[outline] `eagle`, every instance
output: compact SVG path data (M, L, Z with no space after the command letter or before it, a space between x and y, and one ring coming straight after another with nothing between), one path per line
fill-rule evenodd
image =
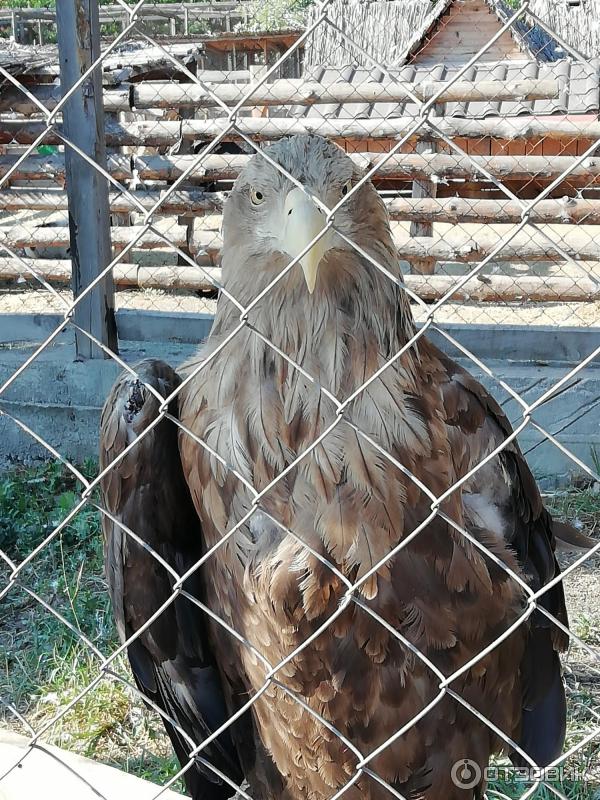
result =
M373 185L339 146L313 134L280 140L253 156L237 178L224 208L221 291L212 332L195 357L177 371L161 361L147 360L121 375L106 402L101 421L102 504L107 578L115 617L139 691L162 714L193 798L229 798L244 779L259 800L379 800L390 796L447 800L483 797L489 757L504 752L518 765L547 765L562 752L567 709L559 656L568 644L568 619L555 549L561 526L548 512L502 408L472 376L415 329L385 205ZM455 768L469 760L476 778L466 785Z

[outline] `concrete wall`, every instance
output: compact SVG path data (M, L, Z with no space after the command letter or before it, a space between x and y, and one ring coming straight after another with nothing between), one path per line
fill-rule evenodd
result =
M0 397L0 467L48 456L48 450L6 415L16 418L66 457L77 460L96 455L99 415L104 400L120 368L114 361L75 362L72 332L63 333L38 355L13 381L13 376L36 351L42 341L60 324L60 318L54 315L15 315L0 317L0 384L11 381ZM528 403L541 396L600 345L600 328L585 329L450 325L444 328L493 372L492 379L439 334L435 334L437 344L462 363L488 387L516 425L522 419L522 410L500 383L505 382ZM593 467L596 452L600 459L600 360L596 360L578 373L562 392L537 410L533 419L588 465ZM176 366L189 357L210 329L212 319L206 315L124 312L117 314L122 358L127 365L148 357L159 357ZM582 470L530 425L518 439L536 473L548 487L568 483Z

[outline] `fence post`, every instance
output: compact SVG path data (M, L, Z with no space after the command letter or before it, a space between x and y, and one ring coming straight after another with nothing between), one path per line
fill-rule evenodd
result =
M112 260L109 214L108 182L97 169L66 144L65 149L66 180L68 199L73 292L76 298ZM97 0L60 0L56 7L61 86L64 95L100 55L99 13ZM99 66L69 98L63 109L63 126L66 138L105 170L107 168L101 71ZM115 352L118 347L114 307L114 291L112 275L104 277L75 307L74 323ZM76 328L76 355L78 359L110 357Z

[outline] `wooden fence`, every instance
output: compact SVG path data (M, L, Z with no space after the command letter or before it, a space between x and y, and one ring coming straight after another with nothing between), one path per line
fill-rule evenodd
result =
M343 145L363 170L379 165L375 182L385 193L399 255L417 271L437 263L475 263L491 255L501 240L497 231L484 225L514 225L522 221L523 207L498 189L496 181L517 189L547 189L548 196L534 206L527 219L539 225L571 225L555 248L541 232L519 236L506 246L497 260L520 263L562 261L566 256L578 262L600 262L600 241L593 226L600 224L600 159L592 156L581 162L576 155L509 155L510 142L554 141L559 148L576 140L584 149L600 137L600 122L568 117L466 119L436 116L434 131L422 128L391 158L385 151L414 127L415 117L366 118L271 116L293 107L348 104L402 103L415 94L424 101L438 95L440 109L447 102L554 98L560 90L555 80L498 81L408 84L397 82L350 84L340 81L329 85L292 80L277 80L261 86L246 100L250 71L229 75L198 72L199 83L166 81L118 83L107 81L103 91L109 174L128 188L134 201L111 189L109 201L113 221L112 242L115 253L131 244L140 234L138 208L153 209L173 182L191 169L184 184L162 201L155 218L173 218L167 234L170 242L202 266L142 267L127 262L115 268L114 279L118 286L181 288L206 291L212 287L209 278L219 279L220 216L228 188L251 157L244 153L211 153L200 162L193 152L223 132L226 120L219 116L218 102L242 107L236 126L223 140L235 142L243 134L268 141L299 132L319 132ZM55 153L22 158L14 148L34 142L45 129L36 101L52 110L61 98L60 85L30 86L29 96L9 87L0 97L0 143L6 150L0 157L0 178L10 172L10 187L0 191L0 211L64 212L67 208L66 173L61 119L44 137L44 143L58 146ZM524 299L572 301L599 300L595 280L496 276L466 283L456 297L488 301ZM64 249L70 244L68 228L20 222L3 228L0 242L17 251L38 247ZM409 275L406 284L426 300L439 298L451 288L450 278L442 275ZM62 285L70 280L71 268L68 259L37 259L27 262L39 276ZM494 140L500 155L463 155L453 152L444 141L446 137L458 141ZM160 230L148 232L135 245L140 250L166 247ZM11 280L23 272L22 266L3 256L0 260L0 280ZM439 234L438 224L483 224L468 237L459 230ZM407 196L418 182L436 183L437 196ZM429 235L411 236L406 223L422 225ZM416 147L420 140L437 140L434 153ZM569 177L553 186L563 174Z
M247 24L249 17L248 10L251 4L246 0L236 0L232 2L224 0L218 2L186 3L176 2L144 5L137 10L137 19L149 27L158 23L167 25L170 36L174 37L179 35L188 36L194 33L194 23L202 22L210 24L213 29L219 22L226 31L231 31L237 23ZM48 37L45 31L57 21L54 8L24 8L0 8L0 26L9 29L13 40L18 43L28 43L33 31L38 44L43 44ZM129 23L129 14L122 5L102 5L99 10L99 26L114 26L120 30L125 29Z

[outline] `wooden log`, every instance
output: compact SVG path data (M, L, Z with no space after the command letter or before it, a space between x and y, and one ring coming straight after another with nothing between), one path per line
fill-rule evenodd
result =
M499 302L503 301L554 302L590 302L600 300L599 285L590 279L576 278L525 276L485 276L483 280L476 278L471 279L452 296L450 302ZM217 267L166 266L148 267L122 262L114 267L113 276L116 285L125 288L156 288L166 290L212 291L221 280L221 269ZM433 276L405 275L404 282L410 290L427 302L437 301L458 284L459 277L437 275ZM39 259L23 259L39 276L50 282L61 284L69 283L71 276L71 262L67 260ZM30 275L16 259L0 257L0 280L13 280Z
M219 108L219 101L231 106L242 102L243 106L266 106L394 102L411 102L411 93L425 102L441 91L439 102L444 102L552 99L558 96L559 89L558 82L552 79L523 79L511 81L492 80L476 82L459 81L450 85L445 82L426 82L419 84L392 82L381 83L367 82L358 85L342 82L327 84L306 82L301 80L282 80L259 86L247 97L249 86L230 83L214 83L203 86L195 84L176 84L168 82L145 83L108 89L104 93L104 111L128 111L134 109L173 108ZM40 111L34 102L15 87L4 91L0 100L0 111L11 111L26 114ZM60 86L53 85L31 87L31 94L49 110L54 109L62 96Z
M497 234L484 230L471 239L463 236L433 237L412 237L405 230L397 229L392 231L400 259L412 262L417 259L431 259L436 262L457 263L468 263L479 262L495 251L501 239ZM563 257L544 237L534 232L524 231L505 245L494 261L499 262L562 261ZM573 228L567 237L558 238L557 243L563 252L578 261L600 261L600 240L591 235L587 228ZM217 260L220 252L221 240L216 230L208 230L205 221L198 217L194 222L189 246L192 253L207 253Z
M0 112L10 111L22 114L39 114L40 110L38 105L20 90L15 87L4 87L0 97ZM130 89L128 85L116 88L112 88L103 92L104 111L116 112L122 110L130 110ZM29 92L48 110L53 110L62 98L62 90L59 84L41 84L36 86L29 86Z
M104 115L100 66L92 67L101 57L98 5L87 0L61 0L56 9L61 85L66 98L63 113L65 134L74 148L67 148L64 157L69 209L70 247L73 261L72 284L73 294L78 301L74 311L76 359L108 358L119 350L114 309L114 287L111 274L100 277L111 260L110 226L107 181L95 165L107 171L107 157L104 136Z
M520 301L535 302L591 302L600 300L600 283L586 278L523 276L516 277L503 275L476 277L471 279L452 295L449 302L516 302ZM451 276L427 276L407 275L404 279L407 286L423 300L435 302L452 290L457 284L459 278Z
M418 84L399 82L365 82L357 85L341 81L327 84L297 80L280 80L258 86L247 98L250 87L231 84L211 84L204 88L196 84L151 83L133 85L132 90L132 106L138 109L182 107L207 108L219 107L219 101L228 105L259 106L303 105L326 104L411 102L411 94L425 102L441 91L440 102L552 99L557 97L559 88L556 79L526 79L511 81L494 80L474 82L460 81L450 85L445 82L425 82Z
M509 200L447 197L432 199L396 198L386 201L391 220L408 221L424 221L457 224L462 223L518 224L522 218L522 210L519 204ZM577 224L600 225L600 200L565 197L560 199L542 200L534 207L529 218L531 222L549 224Z
M70 242L68 226L46 227L35 227L31 225L20 225L8 229L0 230L0 243L15 249L37 247L68 247ZM143 226L131 226L127 227L111 227L111 238L113 247L122 248L131 243L143 231ZM169 244L157 234L152 231L147 231L135 245L136 249L153 249L168 248ZM168 242L177 247L187 246L187 230L185 226L171 225L165 235ZM206 240L206 247L208 247L210 238L207 233Z
M200 5L196 2L171 2L160 5L153 4L148 7L142 6L137 12L140 17L145 17L150 14L162 17L178 16L187 10L191 17L215 18L216 19L230 16L243 18L246 12L244 0L218 0L218 2L207 2ZM8 19L11 10L28 20L45 19L55 21L55 9L47 7L39 9L23 6L12 9L0 9L0 20ZM114 21L119 22L123 14L123 6L116 3L101 6L99 12L103 21Z
M521 206L511 200L450 197L431 199L418 199L401 197L385 200L391 220L416 222L517 224L521 221ZM560 199L543 200L535 206L530 216L531 222L549 224L575 224L600 225L600 200L565 197ZM46 210L55 211L67 209L67 194L62 190L13 188L0 192L0 210L9 211L24 210ZM177 190L166 198L159 207L159 214L179 214L188 213L221 212L227 192L205 192L201 189ZM137 210L137 206L121 193L110 192L109 198L111 211L115 213L129 213ZM146 211L152 208L164 193L157 191L131 191Z
M349 156L364 171L380 164L375 180L409 180L431 178L439 182L454 179L489 183L483 176L482 169L497 179L552 181L573 167L577 159L566 156L557 156L550 158L542 156L463 156L440 154L396 154L386 159L385 154L355 153ZM173 180L181 176L183 172L198 163L197 156L134 156L134 164L142 179ZM251 158L245 155L210 155L190 173L190 181L234 180ZM571 184L588 185L600 176L600 158L590 157L571 172L568 179Z
M65 163L63 154L45 155L46 156L30 155L21 162L21 156L8 155L0 156L0 178L4 177L11 168L17 163L17 168L11 175L11 180L33 181L38 180L55 181L60 185L64 185L65 175ZM107 164L109 173L118 180L124 181L131 180L133 176L130 156L114 154L107 157Z
M34 210L66 210L68 206L66 192L59 190L35 190L16 188L0 191L0 210L12 211L25 209ZM167 198L161 203L158 214L174 214L214 212L221 212L226 197L225 193L218 192L208 193L198 189L178 190L165 197ZM121 192L110 192L109 197L110 209L112 213L124 214L138 211L139 207ZM156 191L133 191L132 194L145 210L150 210L164 196L164 192Z
M434 198L437 196L437 183L430 180L415 180L412 184L411 194L413 199ZM433 223L427 220L412 220L410 228L410 232L411 236L422 236L433 237ZM435 269L435 261L430 260L416 260L411 263L411 272L415 274L423 274L430 275L434 273ZM424 139L416 142L415 149L416 153L435 153L438 149L436 140ZM440 107L436 104L432 110L432 115L437 117L439 114Z
M471 263L481 261L495 250L499 241L498 235L485 231L478 233L477 238L412 237L403 230L395 230L394 237L400 259L410 261L427 258L443 262ZM213 262L218 262L222 241L216 227L219 218L212 219L210 228L202 218L196 218L188 241L186 226L172 225L165 235L167 242L152 231L147 232L134 246L139 249L169 248L169 243L178 247L189 246L191 253L205 255ZM0 242L14 249L29 247L63 247L69 244L68 227L36 227L20 225L5 231L0 236ZM505 246L494 260L498 262L561 261L563 257L541 236L532 236L527 233L521 233ZM575 260L600 262L600 241L594 239L589 230L575 228L566 236L557 241L563 251ZM124 228L115 227L111 229L113 247L123 248L141 233L140 225Z
M356 153L349 155L362 170L381 164L374 178L376 182L384 180L408 181L431 178L440 182L455 180L489 183L479 170L483 169L499 180L523 181L534 179L540 182L554 180L573 167L577 159L569 156L460 156L441 154L396 154L384 162L385 154ZM252 156L242 155L211 155L200 162L197 155L179 156L139 156L113 155L108 157L108 169L115 178L126 181L133 178L132 168L138 169L140 179L172 181L193 167L189 180L196 182L233 181ZM17 180L62 180L64 176L64 160L62 155L47 156L28 156L18 167L12 177ZM566 180L572 185L589 186L600 178L600 157L590 157L572 171ZM19 156L0 156L0 178L19 160Z
M415 124L415 117L405 117L381 119L363 118L323 119L319 117L292 118L284 117L244 117L238 119L234 130L226 134L225 139L231 142L240 139L240 134L251 136L256 140L275 140L285 136L314 132L335 140L349 139L358 142L373 140L397 140L405 136ZM556 117L547 119L517 118L512 119L494 118L475 120L440 118L434 121L440 132L423 127L412 135L411 140L438 139L442 133L449 138L479 139L487 137L505 141L550 139L559 142L567 142L578 138L590 143L600 138L600 123L588 120L575 121ZM190 140L210 139L223 132L224 121L219 119L179 121L157 120L139 120L124 126L115 122L106 123L106 142L112 146L162 146L175 144L182 138ZM19 119L1 119L0 124L0 143L30 144L45 130L43 123ZM61 144L60 136L50 131L44 140L49 144Z
M221 276L221 268L211 266L186 267L174 266L147 267L130 263L118 263L113 269L113 281L118 286L132 288L156 288L168 290L185 289L192 291L210 291L216 289L212 280L220 282ZM71 279L71 261L63 259L38 259L24 258L23 260L39 277L51 282L61 284L69 283ZM24 268L20 261L5 257L0 257L0 281L23 278L34 279L30 272Z
M433 239L426 237L414 238L394 237L400 259L410 261L415 259L432 258L437 262L456 263L470 263L482 261L495 251L499 243L498 236L484 231L474 238L461 242L455 242L442 238ZM516 237L510 242L506 244L495 258L494 262L510 262L527 263L533 261L562 262L563 258L549 242L541 236L533 237L527 233ZM594 241L587 231L574 229L568 240L558 238L557 243L563 252L576 261L600 261L600 241Z

